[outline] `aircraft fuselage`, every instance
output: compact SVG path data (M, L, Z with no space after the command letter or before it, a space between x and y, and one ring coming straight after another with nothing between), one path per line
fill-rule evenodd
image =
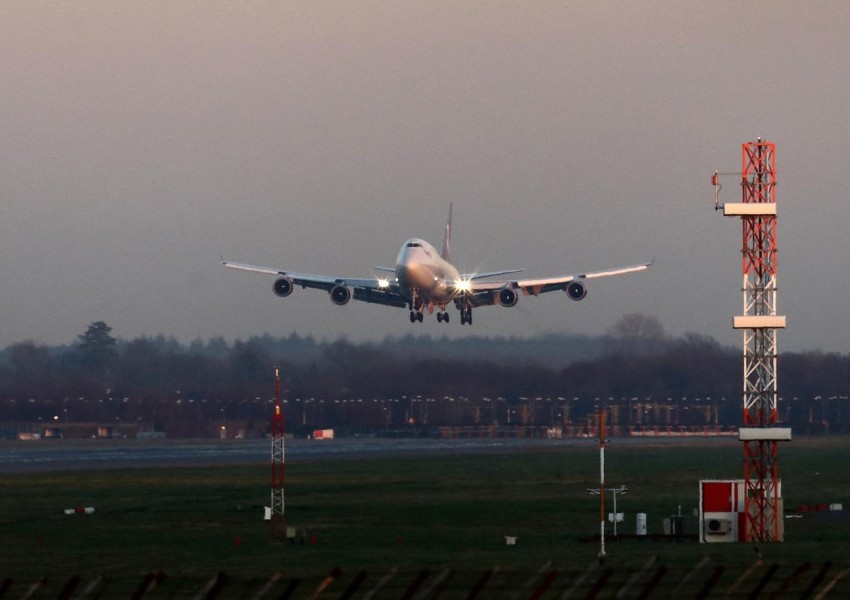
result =
M454 299L455 293L454 284L461 278L457 269L441 257L439 252L427 242L416 237L405 242L398 255L396 263L396 276L401 293L405 295L409 301L419 299L428 304L444 306Z

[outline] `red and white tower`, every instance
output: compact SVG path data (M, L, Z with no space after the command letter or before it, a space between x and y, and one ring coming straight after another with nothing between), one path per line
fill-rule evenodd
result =
M742 266L743 315L733 318L733 328L743 330L743 426L738 437L744 444L745 519L744 541L781 541L783 536L781 486L778 470L778 442L791 440L791 429L777 427L777 330L786 327L785 317L777 315L777 232L775 143L759 140L742 144L742 203L723 204L723 215L741 218L743 229ZM716 172L713 181L717 191L719 186Z
M280 399L280 386L279 369L275 366L275 406L271 421L271 501L270 532L273 537L284 539L285 533L284 492L285 470L284 419Z

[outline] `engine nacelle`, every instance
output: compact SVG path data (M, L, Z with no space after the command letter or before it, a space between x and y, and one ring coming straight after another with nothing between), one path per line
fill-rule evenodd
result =
M347 287L342 285L338 285L333 287L330 291L330 297L332 302L337 305L344 305L348 303L351 297L351 290Z
M518 301L518 296L516 292L512 289L508 288L502 288L496 295L496 300L499 305L505 307L512 307L516 305Z
M293 289L293 284L290 278L280 278L275 281L273 288L275 294L280 297L287 297L292 293Z
M585 298L587 294L587 292L585 284L579 280L574 281L569 283L565 288L565 292L571 299L575 301L579 301Z

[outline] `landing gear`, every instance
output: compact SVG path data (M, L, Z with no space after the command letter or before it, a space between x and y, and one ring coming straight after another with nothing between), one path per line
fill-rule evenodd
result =
M466 324L472 324L472 316L471 307L465 307L460 309L461 325Z
M450 319L450 317L449 313L442 311L437 313L437 321L440 322L444 322L448 323Z
M411 323L417 322L422 323L424 318L423 312L424 304L420 298L414 293L413 298L409 305L410 311L409 319Z

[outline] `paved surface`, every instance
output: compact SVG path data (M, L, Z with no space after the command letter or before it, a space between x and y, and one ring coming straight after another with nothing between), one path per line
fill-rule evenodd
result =
M204 441L134 440L43 440L21 442L11 441L0 443L0 473L12 473L187 465L202 465L270 462L271 452L270 441L266 439L250 440ZM404 455L439 453L476 453L576 445L594 445L593 440L477 439L390 439L376 438L350 439L327 440L286 440L286 461L317 459L340 459L389 454Z

